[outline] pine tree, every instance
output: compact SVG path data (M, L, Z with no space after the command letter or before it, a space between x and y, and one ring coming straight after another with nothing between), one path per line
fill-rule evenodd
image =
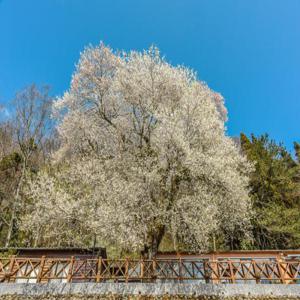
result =
M298 163L300 163L300 144L296 142L294 142L294 146L295 152L297 159Z
M255 213L253 220L252 219L254 242L256 247L261 249L272 248L294 248L300 246L300 201L299 192L300 188L299 181L299 163L297 163L283 145L277 144L272 140L270 140L267 134L257 137L252 134L250 139L245 135L241 133L241 146L243 151L254 165L255 169L252 175L250 184L251 196ZM296 154L299 158L299 145L295 143L295 148Z

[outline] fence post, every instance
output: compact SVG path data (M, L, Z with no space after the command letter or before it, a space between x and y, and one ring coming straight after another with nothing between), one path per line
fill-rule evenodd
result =
M129 277L128 272L129 266L129 262L128 258L126 258L125 263L125 282L128 283L128 275Z
M47 257L43 256L42 256L40 264L40 267L39 272L37 276L37 283L40 283L42 279L43 274L43 270L45 263L45 258Z
M72 282L73 269L74 261L74 256L72 256L70 262L69 270L67 278L67 282L70 283L68 282Z
M255 275L256 283L259 284L260 282L261 277L258 272L257 269L258 271L257 265L256 267L256 262L252 260L251 263L253 268L253 272Z
M101 281L102 265L102 257L99 257L97 261L97 269L96 282L100 282Z
M182 259L180 256L179 261L179 281L182 281Z
M218 261L217 261L214 257L212 261L209 261L210 267L212 272L211 277L212 283L220 283L221 279L220 272L220 266Z
M281 258L277 258L276 260L277 268L280 278L279 278L282 284L283 282L283 284L287 283L286 279L285 278L285 273L288 273L286 272L285 272L285 268L287 268L288 267L286 263L285 264Z
M141 283L143 281L144 273L144 260L143 257L140 261L140 275Z
M11 279L13 272L15 261L15 255L13 255L12 257L11 255L9 266L9 273L7 275L7 282L10 282L11 280Z
M153 259L152 260L152 280L156 280L156 258L155 258Z
M204 275L205 283L209 283L211 279L211 277L209 273L209 261L205 260L203 262L203 271Z
M235 276L232 264L232 262L230 259L229 264L230 272L231 282L234 283L235 283Z

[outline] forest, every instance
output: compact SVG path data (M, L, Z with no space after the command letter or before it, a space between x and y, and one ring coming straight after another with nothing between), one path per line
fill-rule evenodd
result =
M268 134L248 136L242 132L239 137L227 137L224 124L227 120L227 113L222 96L212 91L195 77L192 71L183 67L173 67L160 57L159 50L153 48L141 53L135 51L123 56L102 45L88 48L83 52L72 79L70 90L58 99L51 96L51 90L46 86L31 85L18 92L9 105L9 113L0 120L0 247L80 246L85 247L102 246L119 248L127 252L145 251L151 255L160 250L179 250L192 251L240 249L294 249L300 247L300 145L295 141L293 154L282 144L275 141ZM6 111L8 107L0 107L0 111Z

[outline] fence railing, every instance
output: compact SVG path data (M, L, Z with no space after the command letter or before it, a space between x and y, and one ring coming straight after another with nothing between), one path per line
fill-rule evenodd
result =
M44 256L40 258L26 258L20 257L0 258L0 282L16 282L43 283L55 281L68 282L151 282L159 281L162 282L175 281L179 282L196 281L203 283L284 283L300 283L300 260L278 260L272 259L264 260L260 259L248 260L222 260L214 261L203 259L155 259L151 260L135 259L105 259L99 258L95 259L77 258L73 257L67 258L53 258Z

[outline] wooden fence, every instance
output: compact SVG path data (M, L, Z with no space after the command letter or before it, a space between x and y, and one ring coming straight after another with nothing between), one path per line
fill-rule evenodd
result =
M155 259L151 260L133 259L90 259L74 257L66 258L53 258L44 256L39 258L26 258L20 257L0 258L0 282L17 282L44 283L56 281L65 282L165 282L175 281L179 282L196 281L200 283L283 283L287 284L294 283L300 283L300 260L264 260L266 259L246 260L239 259L231 260L214 261L203 259Z

